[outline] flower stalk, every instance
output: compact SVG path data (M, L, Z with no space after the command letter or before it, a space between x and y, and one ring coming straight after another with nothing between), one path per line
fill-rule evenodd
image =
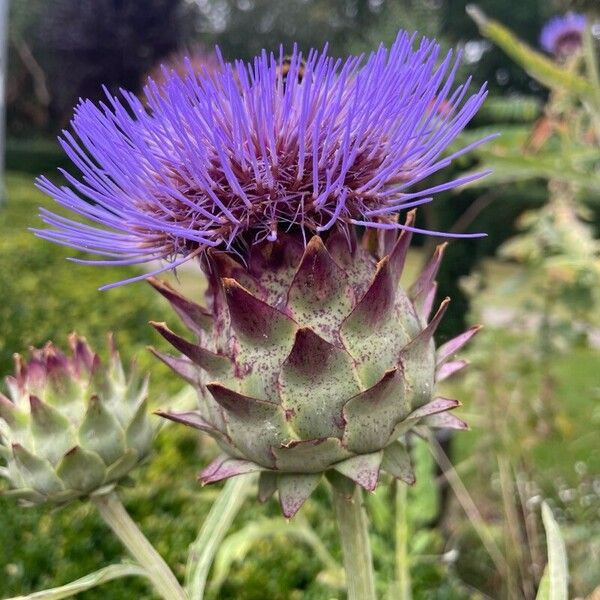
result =
M408 507L408 489L406 485L397 481L393 481L393 489L395 496L395 563L397 595L395 597L401 600L412 600L410 569L410 561L408 547L409 530Z
M213 504L209 513L204 522L197 538L190 547L186 572L186 587L190 600L202 600L209 571L216 553L227 532L245 500L255 479L251 474L240 476L227 480L219 496Z
M111 492L101 495L95 495L90 498L97 508L103 519L127 549L136 561L145 569L149 578L157 592L166 600L187 600L187 595L168 566L129 515L115 492Z
M348 594L348 600L376 600L372 558L368 530L366 514L363 507L362 493L358 486L354 486L354 492L350 498L342 491L333 486L333 501L340 530Z

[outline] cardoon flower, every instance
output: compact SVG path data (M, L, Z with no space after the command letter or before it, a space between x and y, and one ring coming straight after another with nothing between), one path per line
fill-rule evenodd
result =
M151 284L168 299L194 337L190 342L160 323L153 325L182 354L158 356L199 391L198 410L182 413L164 411L162 415L204 431L215 439L223 454L200 474L202 482L209 483L260 470L260 496L265 499L278 489L284 515L294 515L325 472L340 490L356 484L373 491L383 471L410 484L414 479L404 439L407 432L427 426L464 429L465 424L450 413L459 401L434 396L434 384L466 365L452 355L477 331L475 327L436 350L432 338L449 300L433 311L443 244L407 292L399 283L412 232L423 232L414 226L414 210L401 222L397 213L429 202L436 193L456 187L484 173L428 185L426 179L484 140L444 154L484 101L486 88L468 96L469 80L453 89L458 60L450 53L441 58L438 43L401 33L389 51L382 47L367 58L353 57L343 62L311 50L304 62L298 50L286 59L261 54L251 65L222 63L218 73L171 78L161 89L151 82L146 90L148 112L132 93L97 107L85 101L77 109L73 127L79 139L66 132L62 144L83 175L81 181L65 173L71 187L58 187L43 178L39 185L60 203L92 221L91 226L46 212L43 219L55 229L37 232L47 239L106 256L104 263L132 264L165 258L170 268L198 255L209 282L207 308L153 278Z
M287 230L300 231L305 238L338 230L346 232L356 225L379 229L406 229L396 218L397 212L430 202L433 195L472 180L483 173L428 186L425 180L483 141L444 154L483 103L486 86L469 96L469 80L453 88L459 58L450 52L444 57L437 42L401 33L391 48L341 61L311 50L305 60L296 48L289 59L263 53L250 64L221 62L217 72L196 74L191 66L185 79L174 74L161 88L151 81L145 89L146 102L123 90L121 99L109 96L106 103L81 102L76 109L71 132L64 132L61 145L81 173L80 177L64 172L69 185L61 187L42 177L37 184L60 204L87 220L83 223L42 209L42 218L52 229L36 231L41 237L104 257L97 264L140 264L162 258L169 263L157 271L172 268L214 247L243 255L249 245L266 240L275 241ZM287 74L280 76L284 60Z
M5 379L10 398L0 394L0 456L6 463L0 474L7 478L12 489L4 493L14 496L27 503L64 503L100 490L107 492L129 473L150 452L154 431L149 421L146 402L147 380L139 376L133 367L128 377L124 373L120 358L110 337L110 359L106 364L92 351L83 337L72 334L70 338L71 356L65 355L50 342L42 349L31 349L29 361L15 354L16 374Z
M541 32L540 37L540 46L549 53L561 59L568 57L580 50L583 44L583 35L587 25L586 16L573 12L569 12L562 16L555 16L546 23Z

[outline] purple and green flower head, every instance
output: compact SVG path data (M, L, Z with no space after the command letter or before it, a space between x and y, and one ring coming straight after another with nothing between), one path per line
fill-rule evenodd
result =
M563 59L576 53L583 46L583 36L587 25L586 16L573 12L569 12L562 16L555 16L546 23L541 32L540 37L540 46L550 54Z
M78 216L74 220L43 209L40 214L50 229L35 230L40 237L100 256L98 260L75 260L100 264L140 264L157 260L167 261L157 272L172 268L214 247L240 253L250 245L265 240L273 241L290 229L307 238L356 227L422 230L398 222L398 212L431 202L435 195L485 175L485 171L428 185L428 178L451 165L454 161L492 136L459 148L454 143L486 98L485 86L471 94L470 79L457 85L455 79L460 58L451 51L444 56L438 43L401 32L390 49L382 47L367 56L354 56L343 61L313 50L304 57L296 48L289 58L264 52L248 64L223 62L212 72L195 73L191 66L185 78L173 73L160 87L151 80L145 89L145 102L126 90L97 105L85 100L76 107L71 132L65 131L60 142L80 174L63 172L67 185L58 185L42 176L37 186ZM285 61L286 77L281 77L281 66Z

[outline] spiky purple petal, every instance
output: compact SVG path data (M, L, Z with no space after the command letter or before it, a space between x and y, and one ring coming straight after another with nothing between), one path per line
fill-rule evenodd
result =
M264 52L250 64L222 62L212 73L191 71L183 78L174 74L160 87L150 80L145 90L145 103L126 90L96 105L86 99L77 106L71 132L64 131L60 144L80 172L79 178L64 172L68 185L58 185L43 176L37 181L40 189L88 222L78 222L42 209L41 218L51 228L35 231L40 237L103 257L97 264L138 264L163 258L171 268L211 247L237 250L239 245L277 239L280 232L295 226L309 234L358 224L378 228L404 228L393 217L394 213L431 201L432 195L468 182L472 175L414 191L416 184L451 164L453 160L488 137L444 157L444 152L474 116L486 96L485 87L467 97L470 80L452 90L460 56L443 55L437 42L401 32L389 50L382 46L366 58L353 56L343 62L311 49L305 60L296 48L288 61L289 69L284 82L280 74L283 52L278 57Z

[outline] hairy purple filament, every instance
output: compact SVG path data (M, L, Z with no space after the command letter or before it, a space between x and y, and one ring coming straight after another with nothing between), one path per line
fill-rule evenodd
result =
M57 186L42 176L37 185L61 205L93 222L87 225L42 209L41 217L52 229L34 230L39 237L105 257L94 264L138 264L157 259L170 261L158 271L172 268L211 247L229 249L242 237L253 242L276 239L279 230L297 226L309 234L356 225L385 229L406 227L396 220L397 212L432 201L432 195L486 175L486 171L416 191L409 190L492 136L480 140L447 156L442 155L476 113L486 96L485 86L467 98L470 79L452 90L459 59L450 52L440 61L440 48L437 42L401 33L390 49L382 47L367 57L349 57L345 62L311 50L304 63L301 53L294 49L285 80L279 75L284 52L277 58L264 52L251 64L222 62L217 72L197 74L191 68L185 79L172 74L160 89L151 79L145 89L145 104L131 93L122 90L120 100L107 93L108 103L80 102L71 125L78 139L65 131L60 144L81 173L80 180L63 171L69 186ZM428 231L432 235L451 235Z

